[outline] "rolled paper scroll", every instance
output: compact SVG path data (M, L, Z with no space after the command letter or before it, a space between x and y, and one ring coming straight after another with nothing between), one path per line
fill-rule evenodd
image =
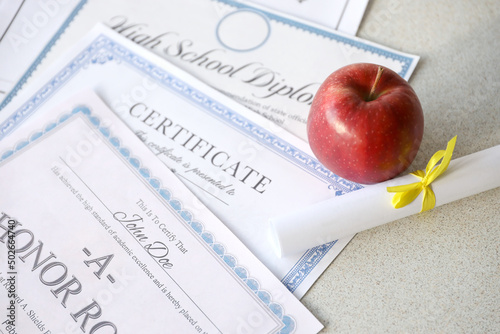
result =
M391 201L394 194L387 191L387 188L414 183L416 179L414 175L407 175L366 187L362 189L323 201L304 208L300 210L275 217L269 219L271 242L275 245L276 253L281 257L305 251L310 248L352 235L365 230L409 216L420 212L422 208L422 194L406 206L396 209L392 206ZM451 161L446 171L432 182L432 187L436 200L435 207L492 189L500 186L500 145L466 156Z

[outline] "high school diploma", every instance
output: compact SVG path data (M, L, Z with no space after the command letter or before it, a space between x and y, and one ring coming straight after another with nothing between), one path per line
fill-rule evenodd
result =
M306 122L311 102L319 86L334 70L351 63L360 62L376 63L390 68L408 80L416 66L419 57L401 52L306 21L301 20L269 9L257 8L248 3L230 0L168 0L162 1L144 0L139 3L133 0L89 0L72 23L66 30L47 57L48 62L53 61L57 54L73 45L100 21L135 43L169 61L253 110L300 137L306 140Z

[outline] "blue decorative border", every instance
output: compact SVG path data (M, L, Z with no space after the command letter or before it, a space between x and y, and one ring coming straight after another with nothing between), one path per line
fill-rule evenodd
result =
M266 305L271 313L277 316L284 327L278 333L283 334L294 333L296 326L295 319L291 316L284 313L284 308L278 303L272 301L272 296L269 292L260 289L260 284L258 280L250 276L248 271L244 266L239 265L236 257L226 252L225 246L217 241L213 233L206 230L201 222L195 220L191 212L183 209L183 205L181 201L173 197L172 191L162 185L161 180L153 176L151 172L138 158L133 156L131 151L126 147L123 146L119 138L113 136L109 128L102 125L99 117L93 115L87 106L81 106L73 109L69 114L62 115L57 121L48 124L43 130L35 132L27 139L20 142L13 148L3 153L0 157L0 164L4 161L26 147L78 114L84 115L90 122L93 127L100 132L103 136L113 147L128 163L168 204L199 237L203 242L209 246L212 250L236 275L253 293L262 302Z
M81 0L73 10L68 17L61 26L44 48L31 65L21 78L8 94L3 100L0 104L0 111L7 105L22 87L35 70L40 63L56 42L78 13L85 4L86 4L87 0Z
M318 246L313 248L305 252L296 264L284 277L281 281L287 288L289 291L294 292L307 277L309 272L320 262L327 253L331 250L338 240L336 240L320 246Z
M343 179L329 171L314 158L230 109L190 86L163 69L137 55L105 35L100 35L94 41L72 60L51 79L29 100L12 115L0 127L0 139L10 132L26 118L36 111L45 101L53 95L73 77L76 73L92 64L104 64L109 61L124 62L141 72L148 75L168 89L186 98L206 112L214 116L234 129L258 142L294 165L328 184L328 187L334 190L336 196L362 188L361 185ZM282 282L292 291L294 292L331 248L324 246L318 246L307 252L307 261L298 263L293 268L294 276L287 275L287 279Z
M393 59L402 63L402 70L398 73L401 77L405 77L413 61L411 57L404 56L375 46L364 43L351 37L345 37L330 31L328 31L303 23L260 9L254 7L249 5L231 0L212 0L240 9L247 9L257 11L262 13L270 19L313 34L323 37L367 51L376 54L378 54L387 58Z

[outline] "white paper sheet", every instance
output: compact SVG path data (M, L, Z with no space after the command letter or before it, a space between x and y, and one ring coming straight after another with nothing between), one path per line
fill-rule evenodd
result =
M9 101L17 93L63 32L87 0L40 0L36 1L2 0L0 4L0 102L5 98Z
M356 34L361 23L364 15L364 13L368 4L369 0L349 0L343 13L342 18L337 28L338 31L353 35L357 35Z
M331 29L336 30L342 17L345 8L349 0L268 0L248 0L247 2L251 3L275 10L275 11L285 13L293 16L299 18L320 24Z
M17 138L17 145L6 151L2 141L0 157L0 271L0 285L13 293L8 297L3 293L0 303L5 311L1 317L0 330L4 333L290 333L316 333L323 327L305 308L181 182L147 148L94 94L83 93L52 112L59 117L41 119L29 137ZM15 306L15 332L6 320L6 309L12 300ZM8 231L13 232L15 255L11 258L5 246L10 244Z
M322 25L328 28L352 35L356 35L359 26L366 8L368 0L247 0L247 2L273 9L278 12L282 12L293 16L299 18Z
M392 208L391 201L394 194L387 192L387 187L418 182L418 178L412 175L408 175L374 185L366 186L365 188L337 198L317 203L309 207L304 208L271 218L270 223L274 243L278 254L285 256L297 253L314 246L320 244L369 229L405 217L419 213L422 205L422 194L415 200L407 206L398 209ZM436 206L438 206L495 188L500 186L500 175L497 170L500 163L500 145L492 148L459 158L451 161L447 170L431 184L436 197Z
M145 0L138 2L134 0L89 0L71 25L61 37L47 60L51 62L64 50L68 49L99 22L104 23L138 44L164 58L267 118L306 141L306 123L311 101L316 91L327 76L340 67L355 62L366 62L377 63L392 69L408 81L419 58L311 23L269 10L259 10L246 4L230 0L199 0L167 1Z
M26 0L0 0L0 43L1 43L6 34L16 17L19 12L25 1Z
M8 133L24 122L35 123L55 104L84 87L91 87L128 124L153 152L204 202L297 297L301 297L349 241L350 237L311 249L302 254L280 259L275 254L268 240L267 219L280 213L315 203L360 188L357 184L342 179L325 169L313 156L308 145L277 126L165 61L104 26L100 26L35 83L22 99L23 103L10 105L6 112L12 115L0 127L2 141L10 141ZM24 131L21 125L17 131Z

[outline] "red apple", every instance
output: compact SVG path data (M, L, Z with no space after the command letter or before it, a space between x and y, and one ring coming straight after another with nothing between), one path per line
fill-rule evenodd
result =
M372 184L391 179L407 169L417 154L423 135L424 122L422 108L416 93L406 81L392 70L375 64L358 63L343 67L331 74L321 85L313 100L308 118L307 127L308 139L312 150L320 162L334 173L348 180L363 184Z

